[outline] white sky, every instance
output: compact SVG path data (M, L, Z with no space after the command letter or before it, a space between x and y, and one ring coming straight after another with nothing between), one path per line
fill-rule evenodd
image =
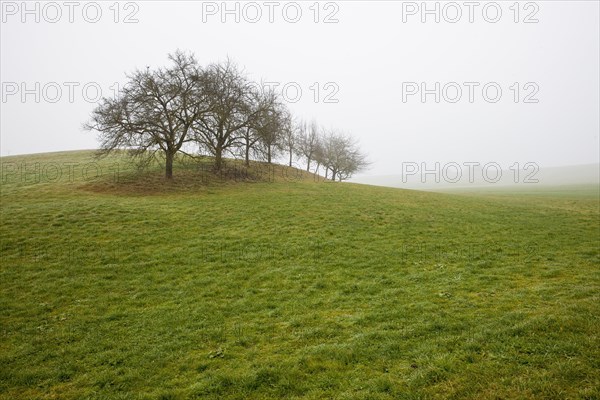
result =
M167 54L178 48L194 52L203 65L230 57L244 67L254 79L287 84L290 101L295 97L294 86L302 88L302 98L289 106L298 117L314 118L324 127L340 129L357 137L373 164L367 175L399 174L401 162L496 162L506 169L515 162L534 162L541 166L599 163L599 59L599 1L542 1L518 3L519 23L515 23L514 1L480 2L473 12L474 23L469 22L469 9L463 0L456 2L464 15L456 24L444 21L455 17L456 8L446 2L427 2L431 10L438 4L441 20L437 24L431 14L423 24L420 13L402 16L415 5L420 8L422 2L368 1L304 2L276 2L271 24L268 2L238 3L240 23L235 23L235 14L222 15L223 2L119 2L119 23L115 23L115 2L98 2L102 15L96 24L85 20L94 20L96 3L77 2L69 23L69 6L64 3L27 2L27 7L39 13L23 14L22 2L2 1L0 76L2 86L0 155L97 148L96 135L80 129L93 108L94 86L99 86L107 97L115 83L123 84L125 71L167 64ZM436 104L432 93L423 104L419 94L403 100L403 82L425 83L429 89L457 81L464 92L457 104L443 100ZM494 81L503 91L497 103L487 102L482 95L482 86ZM487 19L494 19L497 4L503 13L498 23L486 22L482 9L487 6ZM538 86L537 103L524 103L524 98ZM465 82L477 82L472 103ZM291 24L297 4L302 12L299 22ZM518 103L514 102L515 91L510 88L517 81L520 87ZM256 24L247 20L255 17L257 5L263 16ZM123 18L132 13L138 23L124 23ZM539 23L523 23L523 19L531 14ZM64 82L74 82L73 98L69 100L69 85ZM22 84L33 92L22 99ZM57 23L50 23L59 8L62 14ZM329 15L338 22L324 24L323 19ZM53 104L57 85L63 93ZM87 101L81 87L90 84ZM317 103L314 98L316 81L320 89ZM337 103L323 102L329 93ZM455 97L455 91L448 86L447 97ZM318 23L314 22L316 8L320 9ZM227 2L227 7L234 9L236 2ZM40 98L36 103L36 81Z

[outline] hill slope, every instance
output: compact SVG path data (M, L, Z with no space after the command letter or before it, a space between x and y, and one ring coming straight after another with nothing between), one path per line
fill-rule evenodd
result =
M81 152L2 158L1 233L0 398L61 398L373 398L592 398L600 396L599 282L599 199L593 194L480 197L430 193L348 184L316 182L310 178L253 180L176 184L167 191L157 172L144 175L143 183L154 182L150 190L128 190L143 178L115 165L124 161L117 157L94 164L105 172L92 180L91 153ZM22 163L49 173L37 182L18 174ZM51 165L73 168L72 178L53 178ZM110 167L119 169L119 180L113 180Z

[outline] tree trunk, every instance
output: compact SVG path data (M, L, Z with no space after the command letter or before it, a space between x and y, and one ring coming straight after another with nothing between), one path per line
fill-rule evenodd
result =
M336 170L334 169L332 169L332 173L331 180L335 182L336 178Z
M217 146L215 150L215 168L217 171L221 171L222 163L222 150L221 146Z
M271 163L271 145L268 145L267 148L267 160L270 165Z
M310 166L311 160L309 157L307 160L307 166L306 171L309 172L310 172Z
M167 179L172 179L173 175L173 164L174 154L167 150L166 155L166 160L165 175Z
M290 149L289 165L291 168L292 166L293 151L294 150Z
M249 167L249 154L251 146L251 143L250 128L248 127L247 126L246 131L244 138L245 142L245 163L246 167Z

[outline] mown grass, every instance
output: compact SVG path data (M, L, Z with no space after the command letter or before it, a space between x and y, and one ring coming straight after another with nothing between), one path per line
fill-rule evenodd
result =
M82 172L92 160L89 151L3 158L1 205L0 397L8 399L56 398L69 399L305 398L372 399L481 398L600 398L600 216L598 196L588 194L534 195L510 193L489 196L441 194L326 182L281 167L265 175L255 163L249 177L222 179L189 166L175 168L176 182L167 185L159 171L140 173L119 156L99 161L100 177ZM72 163L73 175L32 177L35 161L43 165ZM19 175L19 162L30 167L30 176Z

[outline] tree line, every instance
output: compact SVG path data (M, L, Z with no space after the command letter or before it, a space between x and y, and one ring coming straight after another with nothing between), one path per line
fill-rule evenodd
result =
M214 156L214 171L222 171L225 155L243 159L247 167L252 159L272 163L277 157L285 156L290 167L295 157L306 163L306 170L316 172L325 171L325 177L334 180L345 180L368 165L365 155L360 151L357 141L345 134L320 128L315 121L307 122L295 119L276 89L255 84L230 60L202 67L193 54L177 51L169 55L170 66L136 71L127 75L127 82L115 98L103 98L93 111L89 122L84 125L85 129L99 132L101 152L106 154L119 149L126 149L145 163L158 156L164 161L166 178L171 179L173 175L173 162L178 153L193 157L203 154ZM191 147L195 149L195 155L185 151Z

